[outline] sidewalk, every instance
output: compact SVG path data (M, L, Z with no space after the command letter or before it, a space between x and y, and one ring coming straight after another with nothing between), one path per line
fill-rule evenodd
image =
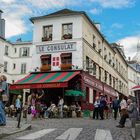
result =
M13 117L13 121L11 118L7 118L7 122L6 126L0 126L0 139L3 137L17 133L24 131L28 129L31 129L31 124L28 124L24 122L26 121L22 121L20 125L20 128L17 128L18 121L17 123L16 119L15 121Z

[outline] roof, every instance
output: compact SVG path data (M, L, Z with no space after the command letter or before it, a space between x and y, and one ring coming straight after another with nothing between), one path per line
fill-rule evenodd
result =
M85 14L85 12L83 11L75 11L68 9L63 9L58 11L47 15L35 17L30 18L31 22L32 22L37 19L40 19L52 17L61 16L73 14Z
M63 9L58 11L47 15L35 17L30 18L31 22L34 23L34 20L42 19L47 18L57 17L71 15L84 15L87 19L92 25L100 36L102 37L103 41L104 41L109 45L113 52L114 51L115 53L114 49L112 49L111 45L110 45L106 39L105 39L103 35L95 25L95 24L86 13L87 12L81 11L75 11L68 9Z
M53 88L68 87L68 81L70 80L77 75L80 74L80 71L58 71L56 72L37 73L32 73L30 74L18 81L14 84L10 86L10 89L25 89L42 88Z
M30 44L28 45L32 44L32 41L18 41L16 42L12 42L13 45L22 45L26 44L26 45Z

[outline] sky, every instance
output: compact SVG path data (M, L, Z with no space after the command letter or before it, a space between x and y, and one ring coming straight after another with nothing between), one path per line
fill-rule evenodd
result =
M117 42L119 44L124 46L124 48L125 54L127 58L130 57L132 58L136 53L138 40L140 40L140 10L139 6L140 4L140 0L0 0L0 8L4 13L3 12L3 17L6 21L6 39L7 39L11 41L16 41L17 38L22 38L23 41L27 41L32 40L33 26L33 25L29 19L29 18L37 16L46 15L53 12L66 8L73 10L85 11L94 22L100 23L101 27L101 31L104 36L109 43Z

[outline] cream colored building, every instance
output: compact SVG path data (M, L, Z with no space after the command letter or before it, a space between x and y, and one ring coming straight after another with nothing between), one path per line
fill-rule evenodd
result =
M4 69L4 73L8 78L10 83L14 82L20 79L26 75L31 71L38 70L42 67L42 62L41 57L49 57L49 63L51 67L50 71L61 70L60 67L63 61L61 55L68 54L71 59L70 61L72 66L71 69L81 69L87 72L95 78L95 80L99 81L107 87L102 89L111 92L111 88L114 95L116 95L119 93L128 96L128 66L123 55L121 53L118 46L112 46L103 36L96 24L95 25L85 12L74 11L67 9L65 9L45 16L30 18L34 25L33 38L33 42L24 42L10 43L5 40L1 40L0 43L3 46L1 62L3 63L6 68L6 72ZM23 74L21 69L25 69ZM9 53L5 55L4 52L8 52ZM88 89L93 92L94 89ZM27 53L24 57L23 53Z

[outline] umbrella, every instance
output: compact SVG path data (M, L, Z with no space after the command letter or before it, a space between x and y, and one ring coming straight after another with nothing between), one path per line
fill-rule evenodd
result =
M65 96L83 96L84 98L85 94L85 93L81 91L73 90L66 90L65 92Z

